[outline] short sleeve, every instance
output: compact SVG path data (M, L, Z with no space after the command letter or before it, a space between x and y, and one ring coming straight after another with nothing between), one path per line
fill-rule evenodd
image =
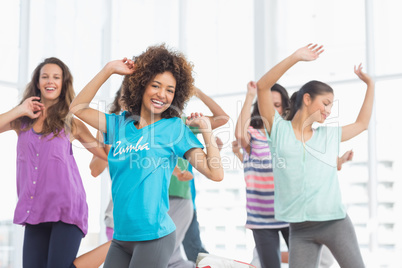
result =
M181 158L185 158L184 155L187 151L193 148L203 148L203 146L196 137L193 133L188 126L187 126L180 120L176 120L174 126L172 126L172 130L174 137L173 149L175 154Z
M121 115L111 114L105 114L106 120L106 133L104 133L104 143L110 145L114 143L115 138L118 134L118 132L120 128L125 122L129 122L131 120L125 119L128 115L126 111L124 111Z
M113 144L113 138L115 135L116 129L117 115L115 114L105 114L106 120L106 133L102 134L104 135L104 143L109 145Z

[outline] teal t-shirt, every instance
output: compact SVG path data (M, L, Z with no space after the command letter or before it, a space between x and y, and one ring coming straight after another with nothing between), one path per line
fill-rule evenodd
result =
M275 191L275 219L288 222L323 221L341 219L346 216L346 211L342 202L340 189L337 176L337 158L339 151L339 146L341 139L341 132L342 128L338 126L320 126L315 130L311 139L304 143L296 139L291 123L291 121L284 120L276 111L269 142L273 159L273 164Z
M126 111L120 115L106 114L107 130L104 143L112 145L108 157L108 161L112 184L112 194L114 205L114 238L123 241L140 241L153 240L167 235L175 231L175 225L167 213L169 208L168 189L172 173L179 157L184 158L184 154L191 148L202 148L202 145L180 118L162 119L141 129L137 129L134 121Z

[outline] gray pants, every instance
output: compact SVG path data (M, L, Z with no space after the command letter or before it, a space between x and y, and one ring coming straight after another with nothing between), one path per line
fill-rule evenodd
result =
M176 235L175 232L158 239L146 241L121 241L113 239L110 247L103 268L141 268L145 267L160 268L166 268L174 247Z
M281 266L280 238L280 233L281 233L288 247L289 229L290 228L286 227L285 228L271 229L252 229L253 234L255 243L259 258L261 268L280 268Z
M339 264L343 268L361 268L365 267L360 251L353 225L348 216L344 219L320 222L313 222L291 223L290 226L290 238L289 261L289 267L292 268L300 267L307 268L314 268L318 267L320 254L322 245L326 245L330 250Z
M176 226L176 241L173 253L168 263L168 268L195 268L195 263L191 261L184 260L181 253L181 245L184 239L185 235L192 220L194 211L192 201L191 199L186 199L178 197L169 196L169 205L170 207L168 213L171 218Z

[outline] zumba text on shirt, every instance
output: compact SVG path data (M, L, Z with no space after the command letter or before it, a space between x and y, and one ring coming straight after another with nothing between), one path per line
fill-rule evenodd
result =
M121 143L121 141L117 141L116 143L117 145L113 152L113 156L115 156L118 154L129 153L132 151L136 151L134 152L145 150L149 150L148 143L146 143L142 145L140 144L143 138L142 136L138 141L136 145L134 147L132 144L128 145L124 148L125 147L120 147Z

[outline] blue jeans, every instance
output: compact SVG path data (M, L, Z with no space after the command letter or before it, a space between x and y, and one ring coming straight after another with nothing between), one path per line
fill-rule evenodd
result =
M195 262L199 253L209 253L203 247L200 236L199 223L198 223L196 210L194 210L193 218L191 223L185 235L185 237L182 243L188 260Z

